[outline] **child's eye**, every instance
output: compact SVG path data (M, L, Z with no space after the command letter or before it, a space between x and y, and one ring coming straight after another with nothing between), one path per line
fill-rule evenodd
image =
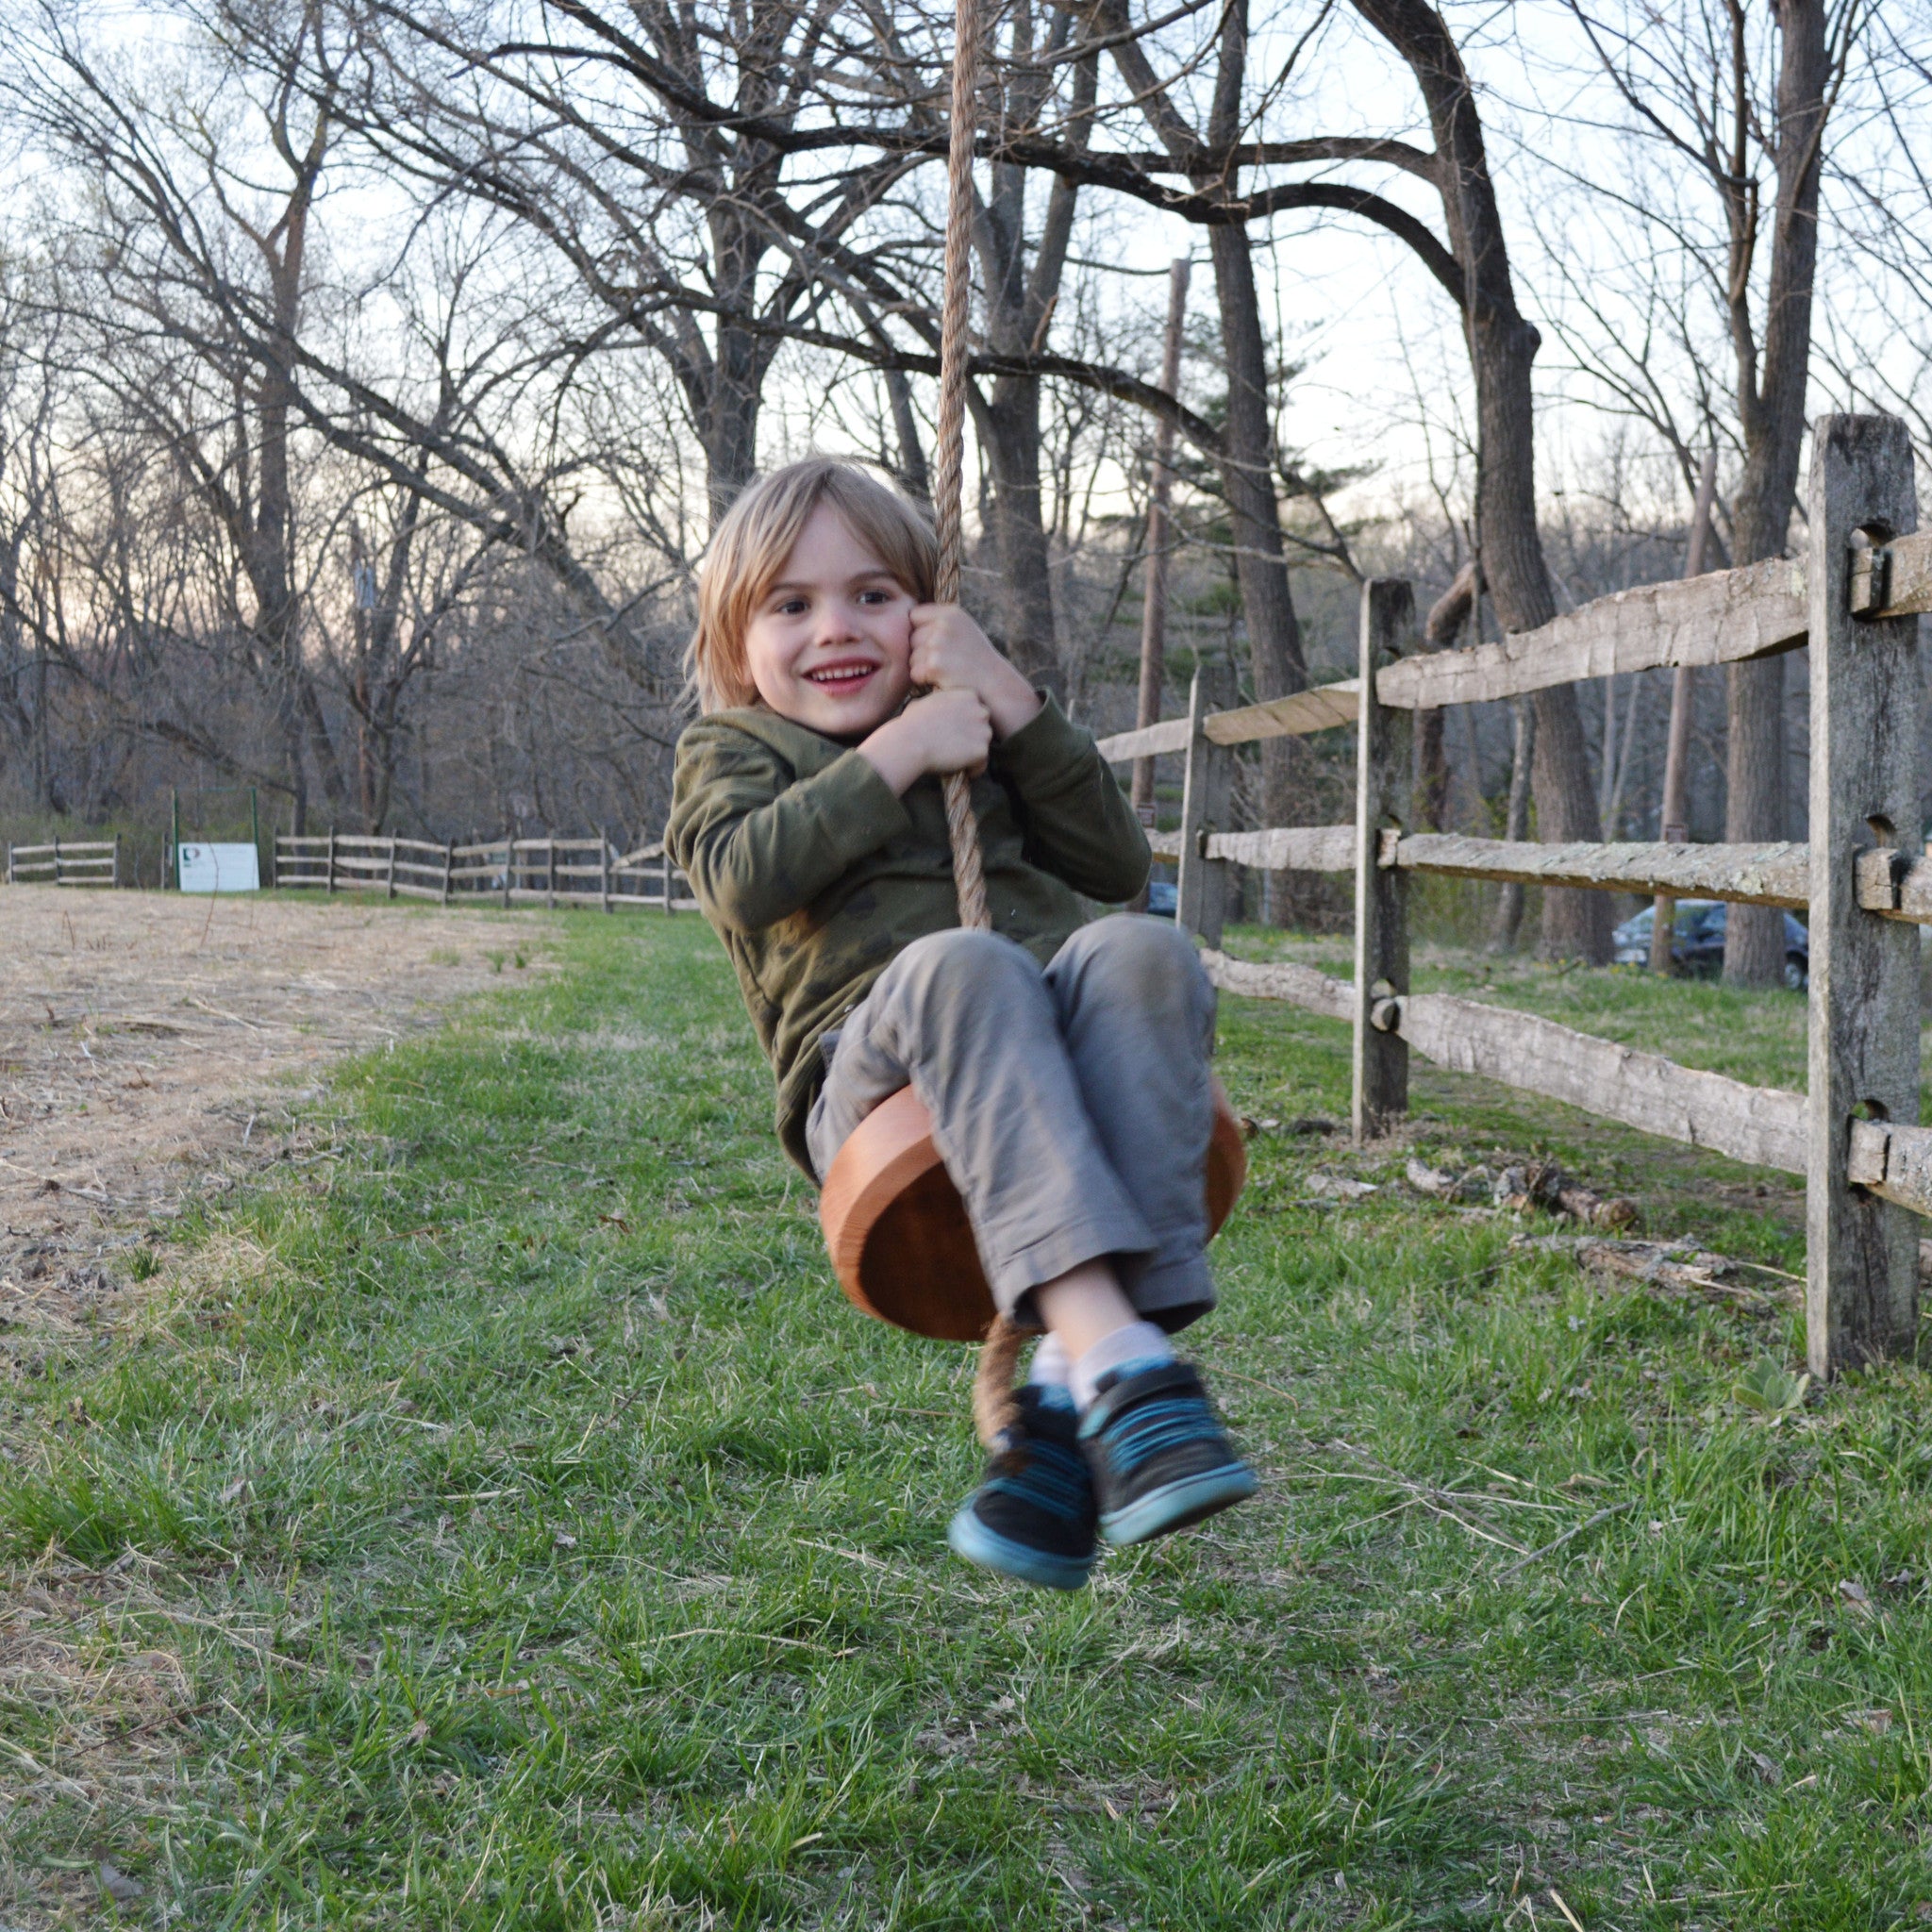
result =
M859 601L863 604L884 605L891 602L891 592L878 589L870 589L860 592Z
M808 608L807 600L798 597L787 597L776 608L778 614L791 615L803 613Z

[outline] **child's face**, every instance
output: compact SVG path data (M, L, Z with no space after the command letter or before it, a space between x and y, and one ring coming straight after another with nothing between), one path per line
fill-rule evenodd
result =
M771 710L830 737L865 735L892 716L909 691L910 622L914 600L830 505L821 504L808 519L773 588L757 608L746 633L747 668L759 696Z

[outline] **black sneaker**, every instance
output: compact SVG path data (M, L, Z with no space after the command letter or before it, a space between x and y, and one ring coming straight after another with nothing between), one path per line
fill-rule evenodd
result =
M1178 1360L1107 1380L1080 1424L1079 1438L1092 1473L1098 1502L1100 1534L1115 1545L1140 1542L1192 1524L1253 1494L1258 1486L1254 1473L1239 1458L1216 1421L1196 1371Z
M1018 1580L1068 1591L1084 1586L1097 1558L1093 1482L1076 1439L1077 1418L1071 1405L1048 1405L1032 1384L1020 1391L1021 1425L1009 1446L993 1456L979 1488L954 1517L948 1530L949 1546L966 1559Z

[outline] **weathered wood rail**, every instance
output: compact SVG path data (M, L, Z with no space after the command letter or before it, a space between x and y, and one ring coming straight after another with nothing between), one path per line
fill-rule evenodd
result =
M7 845L7 883L49 883L66 886L94 886L118 887L121 882L121 839L118 833L109 841L77 841L56 840L42 845Z
M1404 657L1379 668L1374 688L1384 707L1412 710L1509 698L1567 683L1655 669L1715 665L1782 653L1807 645L1810 633L1807 559L1774 561L1644 586L1598 600L1535 630L1465 649ZM1847 591L1846 614L1871 624L1932 611L1932 532L1858 546L1857 583ZM1362 684L1357 676L1201 720L1208 741L1226 746L1281 735L1299 735L1356 721ZM1176 718L1101 741L1110 761L1185 752L1191 721Z
M457 845L397 837L329 833L305 837L276 836L272 858L271 884L280 888L381 891L387 898L412 897L446 904L491 902L502 906L597 907L604 910L650 909L670 912L697 908L676 867L659 842L621 854L603 838L508 839L481 844Z
M1932 924L1932 864L1921 840L1915 762L1920 723L1916 617L1932 609L1932 534L1918 535L1911 446L1903 425L1883 417L1828 416L1815 425L1805 556L1634 589L1565 614L1538 630L1454 652L1416 654L1409 587L1389 579L1363 586L1357 676L1262 705L1209 712L1197 677L1187 716L1101 741L1110 761L1176 754L1186 758L1181 827L1153 837L1156 853L1177 859L1179 920L1205 943L1209 976L1227 992L1285 1001L1351 1024L1357 1135L1379 1132L1407 1108L1407 1052L1743 1161L1807 1177L1807 1352L1815 1374L1911 1349L1919 1324L1916 1215L1932 1215L1932 1129L1919 1126L1919 924ZM1655 669L1737 662L1808 645L1810 652L1810 842L1743 845L1657 843L1540 844L1407 831L1407 716L1417 709L1513 697L1574 681ZM1809 914L1809 1069L1807 1094L1755 1088L1512 1010L1409 990L1406 880L1415 873L1784 907ZM1355 874L1355 978L1346 982L1303 965L1239 961L1220 951L1230 865ZM1228 824L1234 745L1352 724L1357 731L1357 811L1353 824L1237 830Z

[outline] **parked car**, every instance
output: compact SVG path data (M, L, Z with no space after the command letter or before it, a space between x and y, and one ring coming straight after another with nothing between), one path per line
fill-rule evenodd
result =
M1689 899L1675 901L1672 952L1674 963L1680 972L1693 977L1716 977L1722 971L1728 910L1726 902ZM1615 962L1645 969L1649 964L1655 908L1647 908L1614 929ZM1808 935L1804 924L1790 912L1784 913L1786 951L1784 979L1788 988L1800 991L1808 986Z

